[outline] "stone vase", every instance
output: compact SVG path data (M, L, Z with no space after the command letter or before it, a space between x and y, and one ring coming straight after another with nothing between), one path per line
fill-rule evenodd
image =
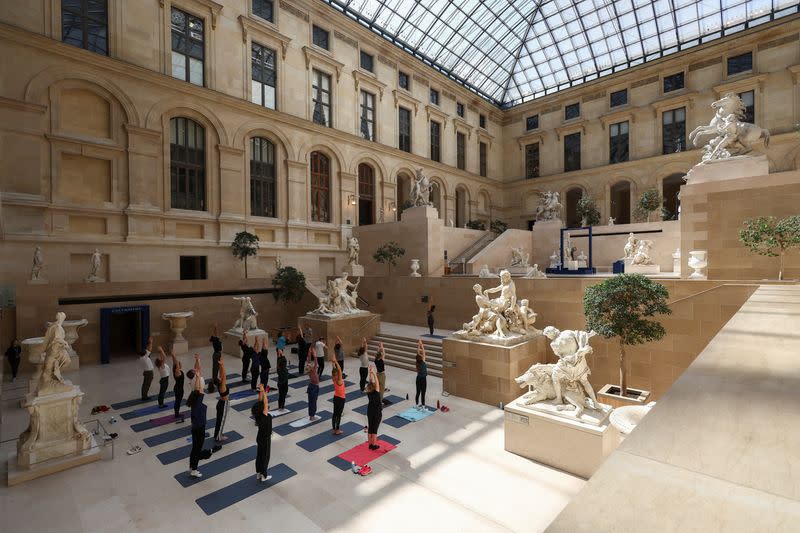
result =
M412 271L410 275L412 277L421 277L421 276L418 271L420 267L419 259L411 259L411 269Z
M707 279L707 276L704 270L707 266L707 251L702 250L689 251L690 257L687 265L695 271L689 276L689 279Z
M33 366L34 370L33 374L29 381L29 392L35 392L41 373L45 355L44 350L44 337L25 338L21 343L23 360L27 359Z
M182 333L188 327L188 319L194 316L192 311L186 311L182 312L163 313L162 318L169 321L172 334L171 342L176 355L183 354L188 352L188 341L184 338Z

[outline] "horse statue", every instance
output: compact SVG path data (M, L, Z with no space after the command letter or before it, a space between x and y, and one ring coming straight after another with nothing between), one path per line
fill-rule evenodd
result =
M715 111L714 117L707 126L699 126L690 133L688 139L696 147L701 146L703 137L713 137L705 143L703 161L721 160L751 152L753 143L763 138L765 147L769 146L770 135L768 130L743 121L745 113L745 106L740 97L734 93L728 93L710 105Z
M540 197L539 204L536 209L536 220L551 220L560 218L562 206L560 202L560 197L558 192L549 191L544 193L540 193Z
M418 206L427 206L432 205L430 199L432 184L431 179L425 176L421 168L417 168L416 171L416 178L413 183L410 196L411 200L415 207Z

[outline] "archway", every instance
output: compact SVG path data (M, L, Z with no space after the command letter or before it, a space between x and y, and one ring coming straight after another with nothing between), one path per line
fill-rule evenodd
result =
M407 174L401 173L397 176L396 204L398 215L398 217L404 208L404 204L408 202L410 195L411 178Z
M374 223L375 187L375 173L373 168L364 162L358 165L358 225L369 225Z
M610 193L610 216L614 218L615 224L629 224L631 221L631 182L623 180L618 182L611 186Z
M578 204L583 194L583 190L579 187L573 187L566 192L565 199L566 223L567 227L577 227L581 226L581 218L578 212Z
M442 190L442 185L437 181L432 181L431 196L431 201L433 205L437 209L440 219L444 217L444 212L442 202L443 193Z
M681 186L684 182L684 174L676 173L665 177L662 181L662 190L664 214L664 220L678 220L679 217L680 203L679 195Z
M464 187L460 186L456 188L455 201L456 199L456 218L455 223L457 228L464 228L469 220L469 199L468 192Z

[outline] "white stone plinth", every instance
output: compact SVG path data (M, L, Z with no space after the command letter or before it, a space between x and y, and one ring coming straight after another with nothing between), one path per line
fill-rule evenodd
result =
M504 267L499 270L506 270L514 277L521 277L526 275L530 266L523 266L512 266Z
M607 420L599 425L594 425L556 416L524 407L519 404L521 397L505 406L504 432L505 436L505 450L530 459L588 479L619 444L619 433Z
M50 459L42 463L35 464L27 468L23 468L18 465L18 459L17 454L11 454L8 461L7 484L11 486L52 474L78 466L100 460L101 458L101 449L98 445L94 436L90 435L89 444L88 449L82 451L78 454L71 455L66 457Z
M430 219L439 219L437 209L431 206L419 206L417 207L413 207L403 210L401 214L401 221L416 221Z
M188 353L188 342L182 335L188 324L188 319L194 316L192 311L185 311L183 312L177 312L163 313L162 318L170 322L170 328L173 335L171 340L174 352L176 355L180 355Z
M769 174L769 163L766 154L752 154L750 155L737 156L727 159L710 161L697 164L687 173L686 180L692 185L705 182L726 180L757 176L764 176Z
M493 335L472 335L463 330L456 331L452 335L454 338L480 344L487 344L495 346L510 347L514 347L537 338L542 335L542 331L534 328L526 334L512 333L505 337Z
M305 339L312 343L322 336L332 353L337 336L342 339L344 353L352 353L361 345L362 337L370 338L378 334L380 327L380 315L361 310L354 313L335 315L327 315L315 313L309 313L299 318L298 323L299 327L304 330L311 328L313 332L313 339Z
M349 276L358 277L363 277L365 272L363 265L347 265L344 270Z
M579 262L576 260L565 260L564 263L566 269L569 270L578 270L579 266Z
M239 346L239 342L243 336L243 331L239 328L234 328L225 332L222 337L223 347L223 352L227 354L238 358L242 357L241 349ZM261 329L254 329L252 330L248 330L248 341L251 347L254 345L256 338L261 338L262 342L269 342L269 337L267 332Z
M627 273L650 274L656 274L660 273L660 265L653 264L651 265L638 265L632 263L633 259L631 258L624 258L624 272Z

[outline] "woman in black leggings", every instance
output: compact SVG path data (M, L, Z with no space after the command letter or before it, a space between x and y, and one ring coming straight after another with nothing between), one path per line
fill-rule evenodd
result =
M377 442L377 435L379 426L382 419L382 402L380 396L380 385L374 367L370 367L370 372L369 381L366 388L368 400L367 416L368 422L368 441L370 450L376 450L380 448Z
M416 359L416 369L417 373L416 380L416 387L415 402L418 408L424 408L425 404L425 397L427 386L427 369L425 349L421 339L419 339L418 343Z
M229 390L226 379L226 373L224 365L224 361L220 359L218 368L219 374L218 384L219 398L216 407L216 419L214 436L215 442L219 444L228 439L224 434L224 426L226 421L229 408Z
M286 397L288 392L288 385L289 375L286 357L283 354L283 350L277 350L277 382L279 395L278 404L279 410L284 410Z
M184 417L180 413L181 404L184 394L184 382L185 376L182 370L180 361L177 359L173 350L171 353L174 384L173 390L174 394L174 415L177 423L181 423L184 421Z
M268 467L270 459L271 449L272 421L272 415L269 414L268 400L263 383L258 385L259 396L258 401L253 407L253 413L258 430L256 439L257 445L257 450L255 463L256 475L256 479L261 482L269 481L271 477L268 473Z

